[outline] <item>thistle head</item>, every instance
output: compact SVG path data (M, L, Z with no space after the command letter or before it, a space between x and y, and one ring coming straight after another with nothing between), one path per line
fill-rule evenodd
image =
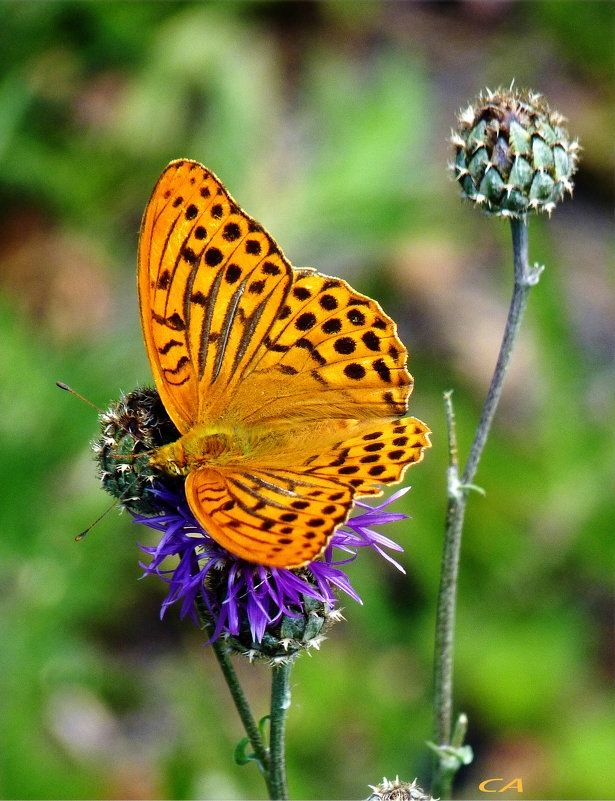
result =
M361 604L360 598L341 568L354 560L360 550L372 550L403 572L402 568L388 552L404 550L378 530L384 524L405 519L407 515L386 509L410 488L399 489L388 499L375 506L355 501L355 515L335 531L322 557L299 569L267 567L241 559L220 546L197 521L186 499L183 477L171 475L156 468L150 458L153 451L179 437L155 389L138 389L123 396L101 416L102 435L94 445L103 486L129 509L136 521L160 532L159 542L152 546L139 546L152 560L142 565L147 575L156 575L168 584L169 592L162 604L161 615L173 604L179 603L181 617L188 616L208 633L210 642L222 637L228 650L254 660L263 659L275 665L290 661L309 648L318 648L332 624L342 619L338 606L338 593L342 592Z
M563 125L564 119L559 113L551 110L543 97L534 91L511 89L484 90L459 116L457 128L452 135L452 143L455 149L454 173L463 190L463 195L488 213L510 217L521 217L533 211L550 213L567 193L572 194L573 184L571 179L577 168L579 146L577 140L571 140Z
M147 516L158 514L159 510L150 491L155 480L161 474L150 463L150 455L154 450L177 439L179 433L170 419L156 390L149 388L140 388L124 395L99 416L101 427L101 437L92 445L99 465L99 476L104 488L132 512ZM167 476L164 481L177 489L183 484L183 480Z
M398 776L394 781L390 781L384 778L380 784L375 786L369 785L373 792L366 801L434 801L431 795L423 790L418 784L418 779L414 779L412 783L400 781Z

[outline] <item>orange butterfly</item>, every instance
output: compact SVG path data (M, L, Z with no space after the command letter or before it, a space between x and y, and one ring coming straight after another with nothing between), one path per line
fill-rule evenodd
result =
M190 509L208 534L228 551L250 562L293 569L307 564L323 552L336 527L346 522L356 496L381 495L379 485L400 483L409 464L419 462L430 443L427 426L415 418L404 418L413 381L405 366L408 353L396 335L396 327L377 302L353 290L345 281L323 275L311 269L294 269L270 235L235 203L216 176L199 163L178 159L164 170L148 203L141 227L138 264L139 305L146 349L159 394L181 437L153 453L150 464L173 475L186 475L185 490Z

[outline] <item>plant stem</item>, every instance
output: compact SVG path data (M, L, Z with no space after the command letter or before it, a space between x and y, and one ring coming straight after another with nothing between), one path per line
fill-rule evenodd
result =
M493 420L514 346L518 336L532 286L538 282L541 270L538 266L530 267L528 259L528 229L527 218L512 218L511 223L514 265L514 287L505 330L496 366L476 432L463 473L459 475L454 416L450 392L445 395L445 399L449 437L449 467L447 473L447 508L440 584L437 608L434 672L434 737L439 753L434 772L432 795L444 799L449 797L454 775L463 762L451 752L451 745L460 748L462 743L453 743L453 666L455 617L459 560L464 518L467 500Z
M539 267L530 267L528 259L528 220L512 218L511 222L514 264L514 289L503 339L494 373L479 423L461 479L461 485L467 485L473 481L484 446L487 439L501 394L505 377L513 350L516 343L532 286L538 282L541 270Z
M270 752L269 785L272 799L288 799L285 757L285 726L287 712L291 702L290 685L290 673L292 665L288 662L272 668L272 688L270 726Z
M256 757L264 773L268 786L269 765L270 761L269 752L263 741L258 725L252 714L250 706L241 686L238 678L228 654L223 640L219 637L211 645L219 664L237 710ZM210 628L207 618L204 612L202 599L197 598L196 607L199 619L205 630L209 632Z
M213 649L246 732L256 756L266 775L269 767L269 755L268 750L264 744L258 725L253 717L249 703L244 693L225 647L224 643L220 638L212 643Z

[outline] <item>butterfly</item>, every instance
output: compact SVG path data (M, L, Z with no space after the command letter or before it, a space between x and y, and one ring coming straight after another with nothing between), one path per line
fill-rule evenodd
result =
M138 294L143 337L158 393L181 438L152 452L151 466L173 475L185 476L185 494L192 513L208 534L227 551L247 561L271 567L298 568L321 556L336 528L347 520L356 497L381 495L381 486L400 483L408 466L421 460L430 443L428 427L413 417L404 417L413 381L406 368L407 352L397 335L396 326L376 301L353 290L345 281L291 265L267 230L242 210L213 173L193 160L172 161L160 176L147 205L141 226L138 255Z

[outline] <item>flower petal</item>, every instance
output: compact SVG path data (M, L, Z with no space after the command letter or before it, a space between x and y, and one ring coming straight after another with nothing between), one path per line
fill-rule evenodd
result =
M406 514L383 511L407 492L409 487L398 490L389 498L374 507L360 501L355 501L355 508L365 511L349 519L346 524L335 532L321 560L313 562L301 570L270 568L246 562L229 553L211 539L194 518L185 498L159 485L151 491L160 509L160 515L149 517L133 513L135 521L163 533L158 545L153 547L140 545L141 549L152 557L149 565L142 565L145 575L155 574L169 585L169 592L162 604L161 617L173 603L181 601L180 614L182 618L189 614L198 625L195 602L201 595L207 611L214 623L209 644L224 633L237 635L243 623L247 623L254 641L261 642L268 626L274 625L285 615L291 618L302 617L305 597L333 607L337 602L335 590L340 590L362 605L362 600L340 567L354 561L360 548L369 547L404 573L403 567L384 550L403 551L402 546L372 528L407 518ZM176 568L162 569L162 563L170 557L178 557ZM349 554L343 558L334 557L335 551Z

